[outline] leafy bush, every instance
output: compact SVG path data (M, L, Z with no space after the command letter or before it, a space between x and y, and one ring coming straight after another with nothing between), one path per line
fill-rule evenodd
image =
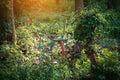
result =
M17 40L16 44L18 48L22 51L24 52L22 53L26 53L25 54L30 52L33 48L37 47L39 38L39 29L35 26L25 27L27 26L20 26L22 27L18 27L16 31L17 36Z
M78 18L76 27L74 31L74 38L77 40L82 41L86 39L89 39L89 37L94 37L96 30L100 28L98 27L103 27L103 26L106 22L106 20L104 16L99 10L95 8L95 9L86 10L82 11L79 15L81 17Z
M118 53L116 52L112 52L107 50L109 49L102 49L100 53L99 51L99 55L97 61L98 59L98 64L94 69L95 73L92 74L93 77L97 80L119 80L120 78L120 73L119 75L120 71L120 68L119 70L120 66L119 65L120 63L118 59Z
M3 52L8 52L5 54L9 54L6 59L5 63L3 62L1 62L0 67L0 79L5 80L42 80L49 80L69 79L80 79L85 76L88 76L90 66L89 61L86 57L85 53L83 52L82 52L80 60L78 59L74 59L74 61L72 61L68 59L67 58L63 61L58 62L58 59L54 57L62 57L58 55L53 55L51 56L47 54L39 52L39 53L34 51L30 54L24 55L20 49L16 46L3 46Z

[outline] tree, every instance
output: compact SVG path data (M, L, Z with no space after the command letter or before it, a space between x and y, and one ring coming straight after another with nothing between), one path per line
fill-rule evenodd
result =
M80 18L78 18L78 22L74 31L74 36L75 40L81 42L85 44L83 44L85 51L85 52L91 63L91 69L92 71L92 66L96 65L94 66L98 65L97 64L96 58L97 54L94 48L95 40L95 36L97 33L97 32L101 26L102 27L106 22L106 20L102 13L99 13L101 12L97 9L92 9L94 8L86 10L85 10L80 13L82 14L79 14Z
M6 43L10 42L14 42L15 40L15 30L14 17L13 2L13 0L8 1L10 0L3 0L5 1L2 0L0 4L0 9L2 10L0 14L0 35L1 33L0 38L0 44L4 44L4 42L8 42Z
M1 1L0 6L0 10L2 10L0 13L0 45L4 43L3 42L7 40L7 41L11 41L11 39L7 37L11 36L10 32L11 30L10 19L11 21L10 16L12 16L8 13L10 13L10 7L9 0L1 0L0 3Z
M56 5L59 5L60 4L60 0L56 0Z
M15 34L15 27L14 14L14 9L13 4L14 6L13 0L11 0L11 4L12 6L11 10L12 18L12 43L15 44L16 37Z
M75 0L75 10L76 12L80 12L83 8L84 7L84 3L83 0Z

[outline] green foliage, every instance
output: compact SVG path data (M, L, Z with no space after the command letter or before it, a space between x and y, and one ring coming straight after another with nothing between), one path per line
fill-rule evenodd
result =
M26 53L28 53L29 53L32 48L37 47L39 37L38 33L39 35L39 29L35 26L31 26L28 28L25 26L21 26L23 27L18 27L16 31L17 38L17 42L16 43L19 49ZM28 51L29 52L27 52L27 51Z
M109 10L104 12L105 18L107 20L107 24L104 25L106 26L102 29L101 30L100 32L103 33L100 35L102 35L100 43L101 46L108 47L109 49L112 48L118 48L119 51L120 35L119 37L120 31L120 26L119 28L120 24L120 20L119 22L120 19L119 12L118 12L114 10Z
M114 11L108 11L106 15L106 19L108 20L109 26L108 25L109 31L109 37L119 40L120 38L119 36L120 32L120 26L119 28L120 24L120 20L119 22L120 19L119 12L117 12L113 10Z
M80 79L85 76L88 76L88 74L90 66L89 61L86 57L84 53L82 53L83 58L79 59L76 59L72 62L70 62L68 58L68 61L67 59L61 62L56 61L59 59L55 59L53 58L57 56L52 55L52 56L46 54L40 53L38 53L34 52L33 54L29 54L26 56L21 53L23 52L18 52L20 51L16 48L11 46L5 48L10 48L5 51L11 51L9 52L10 56L8 57L7 58L6 63L1 62L0 67L0 79L5 80L35 80L49 80L69 79Z
M99 3L96 4L102 4L99 6L95 4L95 6L92 4L95 3L99 0L91 0L90 6L89 6L78 15L73 14L75 13L69 14L70 15L69 19L66 18L58 14L62 14L60 13L53 13L48 14L48 12L44 13L41 12L37 18L33 20L33 22L31 26L27 27L22 24L24 26L20 26L16 28L16 32L17 38L16 45L12 46L14 45L8 44L0 45L0 79L3 80L83 80L85 79L89 80L89 78L99 80L119 80L120 78L120 65L120 61L118 60L119 56L118 52L109 51L109 48L104 50L103 45L109 45L110 47L117 46L116 41L119 41L119 35L120 31L119 24L120 23L119 18L120 20L119 14L114 11L104 11L107 9L107 5L105 5L108 0L103 0ZM98 53L97 60L97 66L95 66L93 70L94 70L93 73L90 73L90 67L91 69L90 61L87 57L85 53L86 48L82 50L80 54L80 58L74 58L71 54L67 54L65 59L63 61L59 46L55 42L55 46L53 48L52 53L43 52L43 50L39 49L38 48L38 44L42 42L44 47L43 49L44 49L48 50L49 46L48 45L51 40L46 37L41 38L45 41L40 41L40 37L39 34L43 34L48 35L53 34L58 35L56 38L60 38L58 36L63 36L63 29L66 24L66 28L65 32L71 33L70 34L74 32L74 38L79 41L83 41L83 45L84 44L92 38L94 40L95 37L102 38L104 39L104 43L100 44L99 45L96 41L94 46ZM30 0L24 0L20 2L20 0L15 0L16 4L13 6L17 8L16 9L15 11L16 15L14 16L19 16L23 13L30 16L39 9L39 3L34 4L34 6L32 6L34 1ZM57 5L50 5L54 3L46 3L48 11L63 11L64 15L64 11L73 9L74 7L68 6L68 5L72 5L73 6L73 2L74 0L67 5L66 4L67 0L63 0L64 4L61 5L57 7L54 7ZM71 49L74 44L75 40L74 41L73 36L69 35L69 36L65 33L63 38L68 38L68 42L64 44ZM6 25L5 29L9 30L11 33L10 28L11 30L11 24L6 24ZM73 19L74 20L78 16L76 24L72 25L70 25ZM108 42L109 38L115 38L114 41L109 41L109 44ZM26 18L24 17L22 21L23 24L26 20ZM2 28L0 28L0 33L4 32ZM101 49L97 49L96 45L100 46ZM2 35L1 39L5 38L3 34ZM16 7L17 4L21 7L20 8ZM48 2L53 2L55 1L50 1L48 0ZM64 20L67 19L66 23ZM29 12L29 14L25 13ZM23 4L20 3L23 2ZM52 10L49 9L52 8ZM1 25L3 25L2 22ZM29 7L24 7L27 6ZM97 8L92 8L95 7ZM54 16L52 15L55 14Z
M120 63L118 59L118 53L116 52L111 52L106 49L102 49L100 53L99 51L99 55L97 61L98 59L98 64L94 69L94 73L91 75L97 80L119 80L120 76L119 72L120 74L120 71L119 67L120 67L119 65Z
M37 49L39 40L39 34L43 33L44 34L54 34L55 31L58 35L60 35L64 33L58 33L57 30L61 28L60 27L63 29L64 28L60 25L56 23L55 26L55 29L53 26L55 25L42 23L39 27L33 26L33 25L28 27L24 26L21 26L17 28L16 29L17 38L16 45L13 45L15 46L9 44L3 45L1 47L1 52L0 50L1 55L0 60L1 61L0 68L0 79L5 80L43 80L47 80L71 79L80 79L84 76L86 76L88 75L90 64L89 66L89 61L86 57L84 53L82 54L83 58L80 59L82 60L76 59L72 62L68 59L66 58L63 62L62 57L59 52L55 51L54 54L49 55L49 54L42 52L40 52L42 51ZM70 27L67 27L67 31L72 31L68 28ZM46 45L47 42L46 41L42 43L45 45ZM46 48L48 48L48 46L43 46ZM27 50L27 52L24 52L24 50ZM47 40L46 36L44 39ZM5 57L5 60L2 59ZM53 49L54 50L57 48ZM60 31L62 32L62 30Z
M103 27L103 26L106 22L106 20L104 16L99 10L95 8L95 9L86 10L82 11L79 15L80 15L80 19L79 17L77 23L75 30L74 31L74 38L79 41L84 41L85 39L89 39L90 37L94 37L96 30L100 28L98 27Z

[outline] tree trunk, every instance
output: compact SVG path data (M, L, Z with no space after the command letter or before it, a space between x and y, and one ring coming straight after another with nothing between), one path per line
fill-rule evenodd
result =
M14 18L14 14L13 3L14 5L13 0L11 0L12 10L11 8L12 16L12 43L15 44L16 37L15 36L15 23Z
M56 0L56 5L59 5L60 4L60 0Z
M79 13L83 8L84 7L84 3L83 0L75 0L75 11Z
M89 59L91 63L91 71L93 74L94 70L94 66L97 66L97 62L96 59L97 53L94 48L93 45L94 37L93 33L92 35L93 32L94 34L95 30L96 27L92 27L91 29L91 33L92 31L91 36L88 37L88 42L86 44L86 52L87 56Z
M7 41L8 41L8 36L12 35L9 33L11 32L7 33L8 30L9 32L10 26L8 25L10 21L10 13L9 15L10 11L10 9L5 5L9 5L9 0L1 0L0 5L0 10L2 10L0 13L0 45L5 44L2 42Z

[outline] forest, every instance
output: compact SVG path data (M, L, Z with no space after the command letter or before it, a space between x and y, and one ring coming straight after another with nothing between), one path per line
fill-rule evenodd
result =
M120 0L0 0L0 58L0 80L120 80L120 4Z

